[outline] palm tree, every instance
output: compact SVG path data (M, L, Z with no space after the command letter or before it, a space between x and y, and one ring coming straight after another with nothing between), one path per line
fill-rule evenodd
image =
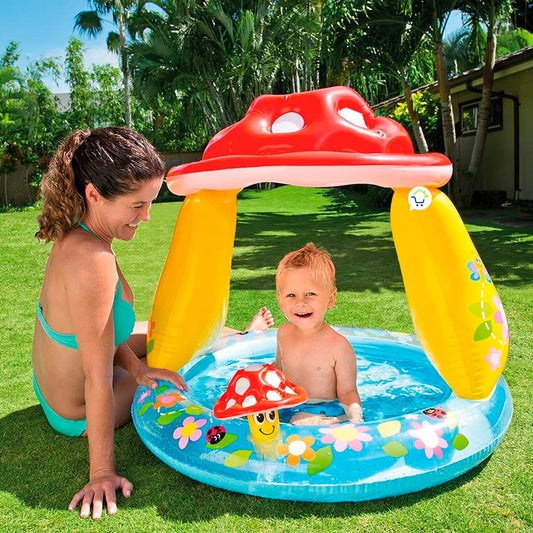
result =
M109 50L119 55L120 60L119 62L123 77L125 108L125 122L126 126L131 127L131 108L130 85L130 76L128 62L128 55L126 37L126 31L127 23L133 7L137 4L136 0L88 0L89 5L93 10L79 12L75 18L75 26L81 33L85 33L92 37L98 35L103 29L104 16L108 15L112 15L113 21L118 27L119 33L112 31L107 35L107 45Z
M411 7L414 13L420 13L418 18L421 22L419 28L429 39L432 44L434 66L438 87L438 92L440 103L445 152L450 160L455 164L455 152L456 140L454 119L444 43L444 31L452 11L457 8L461 0L416 0L418 1L405 0L405 4ZM457 180L452 178L452 186Z
M345 52L349 54L349 60L356 64L368 64L364 72L380 73L395 78L404 94L414 135L419 152L424 153L428 151L427 143L412 98L411 83L418 85L433 80L433 66L431 57L427 52L428 48L424 33L420 28L426 23L419 18L425 15L413 4L402 6L395 0L381 0L364 2L345 6L341 24L342 31L338 33L334 47L339 45L344 48L346 42L351 44ZM349 35L349 41L345 38Z
M472 152L468 169L461 183L460 197L463 205L470 205L471 199L483 157L489 125L492 90L494 78L494 67L496 58L497 38L498 33L502 28L507 28L510 17L511 4L510 0L474 0L469 2L462 8L468 18L470 27L477 28L481 25L486 26L486 41L481 99L479 104L478 115L478 124Z
M483 62L486 39L486 32L484 28L479 28L480 32L474 32L470 33L467 28L463 28L447 37L445 44L447 62L450 75L455 75L460 73L480 66ZM497 58L522 49L533 44L533 34L524 29L512 29L510 28L497 36L497 47L496 54Z
M211 135L242 118L254 97L266 92L272 92L282 77L300 78L301 72L289 71L289 53L294 66L297 61L305 62L305 45L302 41L300 26L293 22L301 13L295 1L270 2L266 0L247 2L240 0L220 2L192 2L188 0L152 0L159 10L151 11L141 4L133 17L131 28L135 30L136 39L130 48L132 55L132 70L136 89L146 99L164 95L167 100L177 99L194 105L195 113L201 113Z

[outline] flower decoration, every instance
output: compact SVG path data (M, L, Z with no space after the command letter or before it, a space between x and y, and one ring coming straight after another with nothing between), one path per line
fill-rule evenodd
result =
M173 438L179 441L178 445L180 449L184 449L189 443L189 441L196 441L202 436L202 432L199 428L206 424L207 420L205 419L196 419L190 415L189 417L185 418L182 426L178 427L173 433Z
M490 364L491 370L492 371L496 370L496 369L501 367L501 361L502 351L498 350L491 346L489 354L485 357L485 361Z
M170 393L161 394L156 397L156 401L154 405L154 409L158 409L162 407L169 408L173 406L180 401L184 401L184 398L177 393L173 392L168 392Z
M509 332L508 325L505 313L501 299L497 296L493 296L493 302L497 309L494 315L494 320L502 326L502 337L508 341L509 336Z
M479 268L475 261L470 261L466 264L468 268L471 273L470 275L470 279L474 281L478 281L481 279L480 272Z
M140 396L137 402L138 404L143 403L146 398L150 396L151 392L150 390L145 390Z
M355 426L355 424L335 424L325 428L320 428L319 431L325 435L321 438L321 442L328 444L334 443L334 449L338 452L344 452L348 446L353 450L358 451L362 451L362 443L371 441L372 437L364 432L369 430L369 426Z
M432 425L426 421L421 424L412 421L411 425L414 429L408 431L409 434L416 439L414 445L416 449L424 449L426 457L430 460L435 454L440 460L443 456L442 448L448 448L448 443L443 439L441 437L443 433L443 429L437 427Z
M296 467L302 458L306 461L312 461L316 455L315 451L311 447L315 441L314 437L308 436L300 438L298 435L294 434L287 437L287 442L282 444L277 447L277 453L282 456L288 455L287 464L292 467Z

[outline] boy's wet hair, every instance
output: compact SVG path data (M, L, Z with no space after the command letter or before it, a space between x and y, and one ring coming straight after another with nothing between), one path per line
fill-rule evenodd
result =
M302 248L289 253L283 257L278 266L276 274L276 287L279 287L279 279L282 273L288 270L293 270L303 268L310 268L314 276L325 283L333 292L336 288L335 275L335 266L328 252L321 248L317 248L311 241Z

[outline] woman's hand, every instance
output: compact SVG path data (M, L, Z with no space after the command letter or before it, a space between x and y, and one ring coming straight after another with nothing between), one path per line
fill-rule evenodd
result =
M82 503L80 513L81 518L89 516L92 506L92 517L95 521L101 518L104 499L107 505L107 511L109 515L115 514L117 510L116 499L116 491L120 489L124 497L130 497L133 486L131 482L125 478L117 475L113 470L107 470L103 472L97 472L85 486L85 487L74 496L68 507L69 511L73 511L81 501Z
M173 372L169 370L157 368L152 368L145 365L142 365L138 370L135 376L136 381L138 385L149 386L152 390L158 387L156 380L163 381L169 381L179 390L184 391L188 391L189 389L182 376L176 372Z

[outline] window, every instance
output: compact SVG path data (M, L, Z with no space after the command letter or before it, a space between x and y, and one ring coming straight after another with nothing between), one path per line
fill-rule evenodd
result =
M460 105L461 125L461 131L463 135L473 135L476 131L478 123L478 113L480 100L475 100L477 101L465 103ZM502 98L498 96L492 97L489 121L489 131L499 130L503 128L503 107Z

